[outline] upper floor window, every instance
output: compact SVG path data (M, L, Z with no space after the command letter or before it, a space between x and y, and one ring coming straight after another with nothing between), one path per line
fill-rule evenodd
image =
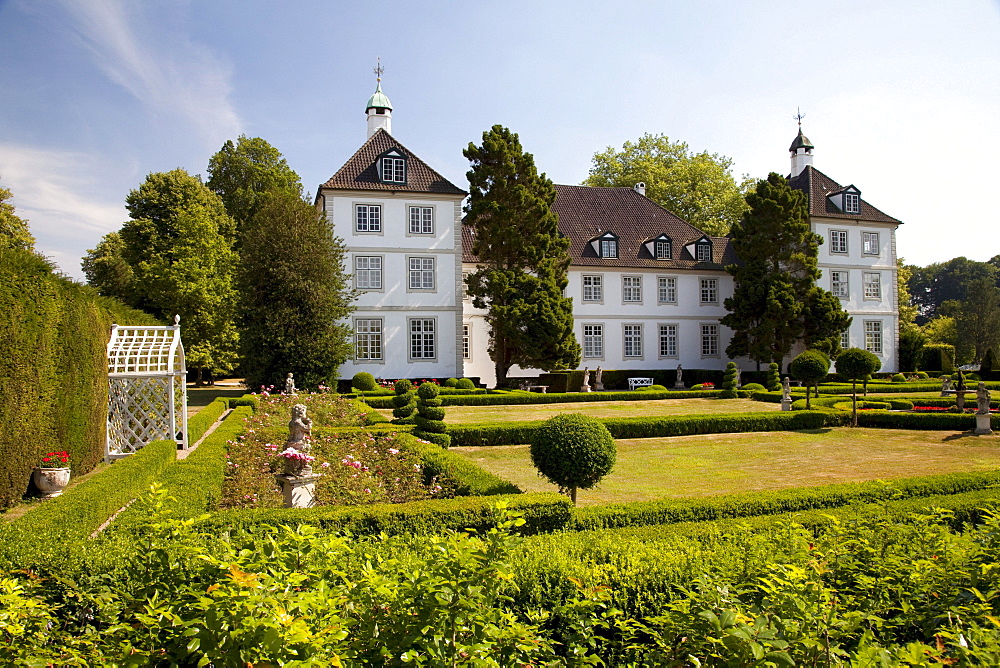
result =
M642 302L641 287L641 277L637 276L622 276L623 294L623 302L632 303Z
M856 214L860 213L860 198L858 194L854 193L844 193L844 211L848 214Z
M658 277L658 303L676 303L677 299L676 278L672 277Z
M696 261L712 261L712 248L711 244L706 242L707 243L700 243L696 244Z
M862 232L863 250L863 254L868 255L879 255L879 232Z
M603 293L602 276L598 275L585 275L582 277L583 289L583 301L593 301L600 302L603 298Z
M704 304L710 304L718 303L718 279L700 279L700 302Z
M840 334L840 348L847 350L850 346L850 334L848 329L844 329Z
M355 230L358 232L382 232L381 219L381 205L369 205L359 204L355 206L356 221Z
M656 259L671 259L672 257L671 241L661 240L656 240L654 246Z
M409 230L410 234L434 234L433 217L434 207L411 206L409 209Z
M864 321L865 349L869 352L879 355L883 353L882 328L882 321Z
M360 290L382 290L382 256L355 256L355 287Z
M409 289L414 290L434 290L434 258L409 258Z
M355 320L355 359L359 361L366 360L382 360L382 318L360 318Z
M830 253L840 253L844 254L848 253L848 240L847 231L843 230L830 230Z
M602 239L600 242L600 256L603 258L618 258L618 244L616 239Z
M864 298L868 300L880 300L881 298L880 273L875 272L864 272Z
M378 165L379 175L382 182L387 183L406 184L406 158L398 149L391 149L378 158Z
M835 296L843 298L849 298L849 275L847 271L831 271L831 293Z

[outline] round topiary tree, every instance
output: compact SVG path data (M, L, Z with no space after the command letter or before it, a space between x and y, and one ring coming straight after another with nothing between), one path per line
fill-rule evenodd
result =
M444 421L445 411L441 406L443 402L438 397L440 389L436 383L426 382L417 389L417 399L416 406L417 414L414 419L417 428L412 432L417 437L446 448L450 445L450 436L446 432L447 427Z
M549 419L535 433L531 441L530 450L531 460L541 475L560 487L561 493L568 491L575 506L577 498L577 489L590 489L612 470L616 459L617 451L615 442L607 428L596 419L577 414L563 414Z
M769 366L766 378L766 384L767 390L772 392L781 391L782 387L781 382L779 364L772 362Z
M373 391L378 389L378 386L373 375L368 372L357 372L352 379L352 387L362 391Z
M396 380L394 384L395 396L392 398L394 423L399 424L409 424L413 423L413 414L416 409L416 400L412 383L406 379Z
M837 372L852 380L852 425L857 427L857 398L856 385L857 381L867 379L881 367L881 360L871 352L857 348L851 348L842 352L837 359Z
M458 383L458 379L454 378L449 378L445 380L444 385L446 387L453 388L457 387Z
M830 367L830 360L824 353L814 350L806 350L793 359L789 368L791 375L798 380L803 381L806 385L807 410L811 408L810 394L809 389L811 385L814 389L814 393L818 398L818 391L817 384L826 377Z
M457 381L456 388L466 390L472 390L476 389L475 383L470 379L466 378L462 378Z
M736 387L738 372L736 362L730 361L727 365L724 375L722 385L723 391L719 393L719 398L737 398Z

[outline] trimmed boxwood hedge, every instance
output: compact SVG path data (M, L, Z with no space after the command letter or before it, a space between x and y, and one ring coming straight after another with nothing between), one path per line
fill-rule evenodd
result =
M496 525L495 505L503 500L510 509L522 513L525 523L519 530L526 535L556 531L566 526L570 519L570 503L567 497L554 493L533 493L507 496L464 497L398 504L384 504L348 507L325 507L306 509L272 509L223 511L197 523L196 527L200 530L218 533L233 530L247 530L257 526L297 525L305 524L318 526L327 531L347 531L355 535L376 535L383 532L389 535L439 533L443 531L470 529L483 532Z
M927 414L911 413L899 413L865 412L858 414L858 426L863 427L920 430L965 431L975 430L976 418L974 414L931 413ZM1000 415L994 414L990 416L991 428L995 431L1000 429Z
M460 395L442 393L439 397L443 406L531 405L538 404L607 401L627 401L696 398L717 398L721 390L697 390L695 391L651 391L546 393L529 392L525 391L500 392ZM383 409L392 408L391 398L375 397L365 397L364 401L374 408Z
M189 446L194 444L202 437L209 427L213 424L228 410L229 402L224 398L216 398L216 399L207 406L194 415L188 418L188 440Z
M429 482L432 478L436 478L446 487L451 487L457 496L487 496L503 494L520 494L522 490L512 483L482 469L464 457L434 444L419 439L411 434L398 433L397 442L403 447L418 454L421 458L425 482Z

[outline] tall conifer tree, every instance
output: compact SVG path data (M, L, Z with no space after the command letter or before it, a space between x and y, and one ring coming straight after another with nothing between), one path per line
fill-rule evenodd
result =
M567 283L569 240L559 235L557 215L550 209L556 198L555 187L545 175L538 173L532 155L523 151L517 134L502 126L496 125L483 134L482 147L470 143L464 154L473 167L468 173L470 196L467 206L465 224L471 227L474 235L472 251L477 256L479 268L467 278L467 289L476 307L487 309L486 319L491 328L489 350L495 365L498 386L505 382L509 369L514 365L550 370L575 367L580 361L580 348L573 333L572 299L562 296Z

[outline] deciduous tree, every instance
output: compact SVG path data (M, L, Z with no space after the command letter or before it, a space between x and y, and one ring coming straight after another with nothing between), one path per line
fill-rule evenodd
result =
M11 190L0 187L0 247L11 248L19 248L25 250L34 250L35 239L30 233L27 220L17 215L14 205L10 202L12 195Z
M560 487L560 491L568 491L574 504L577 500L577 488L588 489L594 486L613 469L617 454L616 444L606 426L594 418L576 414L567 414L549 418L533 436L530 448L531 459L541 475Z
M685 142L672 141L665 135L654 135L646 133L635 142L627 141L620 150L609 147L593 156L593 163L584 185L610 187L631 187L640 182L645 183L647 197L707 233L722 237L739 221L746 208L743 191L750 186L745 177L742 185L738 185L731 173L732 160L725 156L706 152L692 153Z
M518 136L502 126L496 125L483 134L482 147L471 143L464 152L472 167L468 173L470 193L465 224L472 228L474 236L472 251L478 257L478 269L467 278L467 290L477 308L487 309L486 320L491 327L489 350L495 365L498 386L504 383L511 365L549 370L575 367L580 361L580 348L573 333L572 300L562 296L567 283L568 240L559 236L557 215L551 210L556 194L552 181L537 172L532 155L523 151Z
M955 319L958 342L956 349L956 356L963 359L971 358L974 363L980 363L988 351L1000 345L1000 290L993 279L988 277L981 277L971 281L966 285L965 298L961 303Z

